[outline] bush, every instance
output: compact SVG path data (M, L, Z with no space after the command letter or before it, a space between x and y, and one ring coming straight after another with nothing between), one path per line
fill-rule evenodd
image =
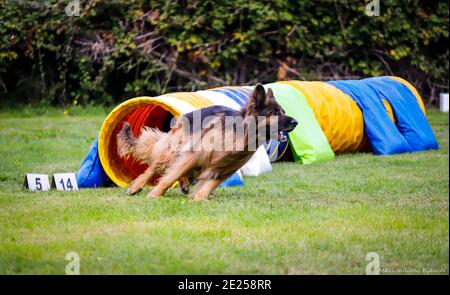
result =
M413 0L407 1L381 0L381 15L370 17L365 14L365 4L352 1L286 1L211 0L159 1L131 0L104 1L98 0L80 1L80 16L66 16L65 9L69 1L34 1L0 0L0 90L3 102L58 104L112 104L139 95L156 95L171 91L187 91L228 84L253 84L257 81L268 82L285 79L321 80L394 74L406 78L420 90L428 103L432 105L439 91L448 91L448 44L449 6L447 1L437 2Z

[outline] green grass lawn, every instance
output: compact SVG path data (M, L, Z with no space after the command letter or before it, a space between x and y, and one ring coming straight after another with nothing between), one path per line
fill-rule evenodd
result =
M103 109L74 109L68 117L62 111L27 108L23 111L0 111L0 274L64 274L67 262L64 258L69 251L77 252L81 258L80 266L81 274L261 274L365 274L367 252L378 252L381 258L381 267L423 272L432 269L443 269L448 275L449 257L449 122L448 115L429 110L429 118L440 143L441 150L381 157L370 154L346 154L326 163L305 166L293 163L274 163L272 172L256 178L245 177L245 187L216 190L210 202L190 202L177 190L172 190L161 200L146 199L147 190L137 196L127 197L123 188L90 189L73 192L29 192L22 188L25 172L55 173L76 171L96 135L107 112Z

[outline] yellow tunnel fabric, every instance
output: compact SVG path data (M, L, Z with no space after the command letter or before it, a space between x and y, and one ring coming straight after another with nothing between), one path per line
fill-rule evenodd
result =
M385 99L383 99L385 98L381 99L384 106L387 112L390 119L395 123L396 123L396 121L392 107L389 102Z
M174 97L175 97L182 101L184 101L195 107L197 109L206 107L214 105L213 104L210 100L202 96L195 93L187 92L180 92L176 93L171 93L167 95ZM186 111L182 113L187 113L187 111Z
M358 151L362 149L366 143L364 139L364 124L362 114L355 102L351 98L335 87L324 82L286 81L277 83L284 83L294 87L303 93L331 146L335 153L352 152Z
M409 88L409 90L413 93L416 98L419 105L423 113L426 114L426 109L425 107L422 99L416 88L407 81L405 79L395 76L387 76L390 78L400 82Z

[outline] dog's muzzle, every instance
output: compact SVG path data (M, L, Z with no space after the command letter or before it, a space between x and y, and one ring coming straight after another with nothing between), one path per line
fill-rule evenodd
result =
M284 130L280 131L279 132L279 140L280 142L284 142L288 140L287 133L290 132L295 129L295 128L298 124L298 121L294 119L291 119L289 123L290 125L290 127Z

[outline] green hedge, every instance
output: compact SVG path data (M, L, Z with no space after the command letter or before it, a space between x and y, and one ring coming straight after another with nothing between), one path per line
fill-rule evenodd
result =
M369 17L365 13L365 1L285 1L214 0L156 1L132 0L102 1L98 0L80 1L80 16L66 16L65 8L69 1L36 1L0 0L0 94L2 102L61 104L112 104L139 95L155 95L171 91L188 91L227 84L252 84L257 81L270 82L282 79L331 79L395 74L404 77L416 85L430 104L440 91L448 91L448 54L449 6L448 1L381 0L381 15Z

